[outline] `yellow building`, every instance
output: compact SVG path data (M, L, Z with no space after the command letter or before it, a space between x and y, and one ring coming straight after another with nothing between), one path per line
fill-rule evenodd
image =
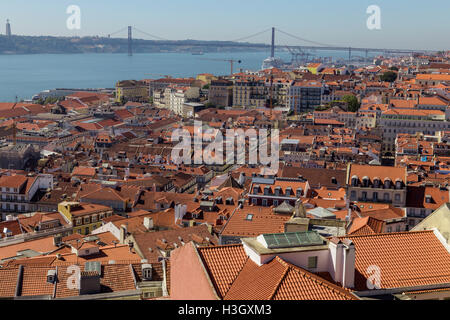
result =
M141 102L149 98L149 87L146 83L142 81L130 80L124 80L126 81L121 81L116 84L116 102L121 102L123 98L129 101Z
M102 219L110 216L113 214L113 210L109 207L101 205L75 202L62 202L58 204L58 210L62 215L66 217L68 221L72 222L73 228L73 233L78 233L84 235L88 235L95 229L99 228L102 224Z
M313 74L318 74L323 68L322 64L320 63L310 63L307 65L307 69Z
M196 80L200 81L204 84L211 84L211 81L217 80L217 77L211 74L207 73L205 73L197 75Z

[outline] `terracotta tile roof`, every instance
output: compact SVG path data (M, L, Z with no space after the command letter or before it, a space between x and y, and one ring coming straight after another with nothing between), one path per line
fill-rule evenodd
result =
M210 233L206 225L197 226L184 228L179 228L175 230L169 230L163 231L142 233L134 235L135 242L145 258L150 262L148 263L158 262L158 258L161 257L160 250L172 250L176 248L175 243L180 248L183 244L181 243L188 243L193 240L196 244L205 246L210 245L215 245L218 243L218 239ZM205 240L209 237L209 241Z
M6 221L0 222L0 238L3 238L7 236L3 233L3 232L5 228L9 230L12 234L13 236L18 235L23 233L19 220L14 220L12 221Z
M263 234L280 233L284 232L284 224L291 218L291 214L285 215L275 214L272 207L267 207L245 206L242 208L237 210L228 221L221 233L221 235L226 236L253 237ZM252 215L251 219L247 219L248 215Z
M223 298L231 287L234 281L244 266L248 259L248 257L245 252L242 245L229 245L231 246L210 247L198 248L199 255L202 259L203 263L208 271L209 275L215 286L218 294Z
M53 242L53 237L47 237L41 239L24 242L23 243L13 244L8 246L0 247L0 260L8 258L17 256L17 253L24 250L33 250L40 253L47 253L57 249Z
M33 267L28 266L24 268L22 281L21 296L51 295L53 295L54 285L55 284L47 283L47 272L50 270L55 270L54 268L33 266Z
M95 176L96 172L95 168L89 167L75 167L73 170L72 175L86 176L91 177Z
M361 218L357 217L352 220L352 223L347 233L350 235L363 235L381 233L384 231L385 223L384 221L376 219L372 217L367 217Z
M406 168L391 167L383 166L375 166L365 165L349 164L349 173L347 177L347 182L350 186L352 177L357 176L361 182L363 177L367 176L372 183L375 177L381 179L382 184L386 178L390 178L393 184L397 179L401 179L401 180L406 186L406 172L407 174Z
M119 264L120 263L133 263L140 262L141 258L133 249L131 252L128 245L118 245L116 246L110 246L100 247L98 253L93 254L86 256L81 256L77 257L76 253L66 253L61 254L61 258L57 260L53 261L53 265L65 265L68 263L83 263L91 261L103 262L106 263L112 260ZM93 247L91 243L89 243L89 247Z
M0 297L12 297L16 294L15 293L17 282L19 269L18 267L14 267L12 268L0 268Z
M417 80L427 80L444 81L450 81L450 75L444 74L417 74L416 77Z
M367 290L366 282L370 276L367 271L369 266L375 265L379 267L381 272L381 288L388 288L411 287L425 285L441 284L450 282L450 254L441 242L436 236L433 231L422 231L418 232L410 232L341 237L340 239L349 239L354 243L356 254L355 269L355 286L356 290Z
M246 264L233 284L226 296L224 300L358 300L350 292L331 283L326 280L303 269L295 266L286 262L277 256L269 263L258 267L252 260L248 260Z
M100 279L101 293L107 293L124 291L129 290L134 290L135 288L132 272L132 268L130 268L130 264L114 264L112 265L102 265L101 270L102 274ZM69 289L66 284L69 278L72 274L68 272L68 266L60 266L58 269L58 281L56 289L56 298L62 298L78 296L79 294L77 289ZM84 269L84 263L80 267L82 272Z
M406 203L406 207L419 208L424 208L436 210L440 207L445 203L449 202L449 190L440 190L440 188L430 187L420 187L408 186L407 193ZM428 203L427 201L427 197L429 198Z
M256 265L246 254L242 245L232 245L228 246L199 248L198 251L216 289L221 297L226 300L346 300L357 299L350 292L337 286L318 276L288 263L277 257L267 264L260 266Z
M313 168L303 168L284 166L279 172L279 177L297 178L301 176L305 179L307 179L309 183L312 188L329 187L338 187L345 186L346 176L346 170L317 169ZM335 185L333 182L333 178L335 178L337 183Z
M101 205L84 203L78 203L77 206L72 207L70 212L73 218L74 217L79 217L96 213L111 211L112 209L109 207Z
M15 188L19 188L24 185L27 181L29 179L25 176L21 175L12 175L10 176L4 176L0 177L0 187Z

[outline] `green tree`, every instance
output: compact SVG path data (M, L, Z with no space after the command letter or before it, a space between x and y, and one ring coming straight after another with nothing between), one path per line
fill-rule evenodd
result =
M348 111L353 112L355 112L359 110L360 104L357 99L356 96L352 95L346 95L342 97L342 101L348 104Z
M381 75L380 79L383 81L390 82L394 82L397 78L397 73L392 71L388 71Z

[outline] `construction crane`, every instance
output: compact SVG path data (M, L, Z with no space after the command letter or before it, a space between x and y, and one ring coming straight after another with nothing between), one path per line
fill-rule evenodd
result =
M272 119L273 100L273 82L274 78L273 73L273 69L271 69L270 76L270 84L269 99L270 119Z
M172 77L170 75L166 75L153 73L146 73L145 75L156 76L163 77L167 79Z
M234 71L234 63L238 63L239 64L243 62L241 60L225 59L219 59L203 58L202 60L218 61L222 61L230 63L230 75L233 75Z

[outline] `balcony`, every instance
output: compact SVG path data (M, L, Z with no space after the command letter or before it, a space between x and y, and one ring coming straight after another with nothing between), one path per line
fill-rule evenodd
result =
M9 198L11 199L5 198L7 199L0 198L0 203L4 202L7 203L15 203L24 204L30 202L26 200L13 199Z

